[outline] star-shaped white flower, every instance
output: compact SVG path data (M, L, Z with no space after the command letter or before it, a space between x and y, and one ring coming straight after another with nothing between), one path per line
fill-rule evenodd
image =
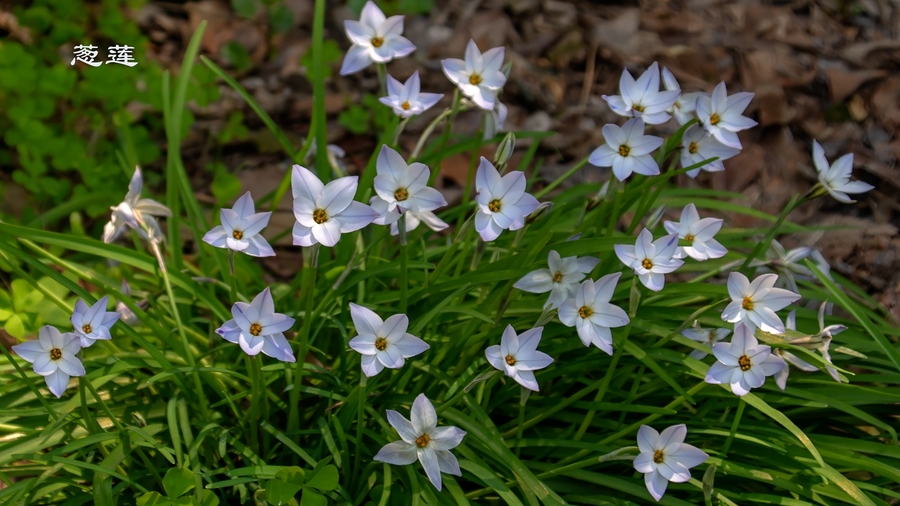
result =
M119 320L119 313L106 311L109 297L104 296L91 306L81 299L76 302L74 311L70 320L80 341L80 347L85 348L91 346L97 340L111 340L110 328Z
M626 266L632 268L642 284L651 290L658 291L663 289L665 282L665 274L672 272L683 265L683 261L674 257L678 246L678 235L674 233L653 241L652 233L645 228L638 236L634 246L621 244L613 246L617 256Z
M465 431L453 426L437 427L437 414L430 400L423 394L419 394L412 405L410 421L396 411L387 410L388 421L397 431L402 439L385 445L373 459L377 461L397 465L409 465L419 459L431 483L440 491L442 487L441 472L461 477L458 460L449 450L458 446L466 435Z
M713 346L713 353L717 360L709 369L705 378L706 382L712 384L729 384L733 393L739 396L747 395L751 389L760 387L764 384L766 376L773 376L786 366L785 362L775 354L771 353L771 348L766 345L760 345L753 333L755 329L739 323L735 329L734 335L730 343L719 342Z
M647 124L655 125L667 122L671 118L665 111L671 108L681 93L680 89L665 91L660 91L660 76L658 63L654 62L636 81L627 69L623 69L619 84L619 91L621 95L608 96L604 95L602 97L617 115L640 118Z
M817 279L814 273L801 262L805 259L810 259L817 267L824 274L831 279L830 266L819 251L810 247L798 247L787 251L780 242L773 239L766 253L766 258L764 262L757 261L750 265L759 266L757 274L773 272L779 276L775 286L785 288L796 293L800 292L796 281L813 281Z
M617 328L627 325L630 321L626 312L617 306L610 304L617 283L622 273L614 273L602 277L596 282L590 279L585 280L576 291L574 298L570 298L560 307L558 315L560 320L564 325L576 328L579 337L584 345L588 347L592 344L608 354L613 355L611 328Z
M515 283L514 287L530 293L543 293L550 292L550 296L544 307L552 309L560 307L565 301L573 296L583 280L594 268L599 263L599 259L592 257L585 257L579 258L575 256L563 258L555 251L551 250L548 255L549 269L539 269L528 273Z
M742 115L755 94L743 91L728 97L725 82L720 82L710 96L701 96L697 98L696 111L699 120L706 130L724 145L738 149L742 148L737 132L756 126L757 122Z
M661 500L667 488L669 482L681 483L689 481L691 477L690 469L703 463L710 457L704 451L683 442L688 431L684 423L666 428L661 434L651 427L646 425L640 427L637 437L638 446L641 453L636 457L633 463L635 470L644 474L646 487L653 498L657 501Z
M799 294L783 289L774 287L778 277L776 274L765 274L758 276L751 284L746 276L738 272L732 272L729 276L727 283L727 289L732 300L722 313L722 319L730 323L742 323L753 329L758 327L767 333L780 334L784 332L784 324L776 312L786 307L800 298Z
M553 358L537 349L541 339L543 327L534 328L517 335L512 325L508 325L501 336L501 344L489 346L485 351L486 358L494 368L503 372L524 387L534 391L540 391L533 371L542 369L547 367L553 362Z
M255 213L255 206L249 190L236 201L232 209L221 208L220 213L221 225L215 227L204 235L203 241L215 247L228 249L255 257L266 257L275 255L274 251L264 237L259 233L267 226L272 212Z
M404 314L397 314L382 320L377 314L365 307L350 303L351 316L357 331L358 335L349 342L349 346L362 355L362 371L369 377L377 375L386 367L399 370L405 363L405 359L418 355L429 349L429 345L421 339L406 332L409 324L409 318Z
M727 328L704 329L695 322L694 326L683 330L681 334L688 338L706 345L711 349L713 345L723 340L733 331ZM702 350L694 350L690 353L690 357L701 360L707 356L709 352Z
M853 167L853 154L849 153L842 156L829 165L822 147L815 139L813 145L813 161L818 174L818 180L828 193L838 201L844 203L855 203L848 194L866 193L875 187L862 181L850 181Z
M391 76L387 74L387 86L388 96L379 98L380 102L389 107L399 116L405 118L420 114L432 107L442 98L444 94L426 93L420 93L420 78L417 70L405 83L401 83Z
M659 166L650 153L662 145L664 139L654 136L644 135L644 121L640 118L634 118L627 121L621 128L613 124L607 124L602 128L605 144L600 146L590 154L589 163L599 167L611 167L617 179L624 182L633 172L649 176L660 174Z
M449 80L458 86L463 95L471 99L479 108L490 111L494 109L497 91L504 86L507 78L501 70L505 53L505 47L492 48L482 54L473 40L469 40L465 54L465 60L451 58L442 60L442 69Z
M142 172L137 166L129 184L128 191L123 201L116 206L111 207L112 213L110 222L105 225L102 240L106 243L111 243L127 228L133 228L143 239L162 240L161 232L155 217L169 217L173 214L166 206L152 199L141 198L142 184Z
M679 238L690 242L692 246L678 247L674 256L676 258L684 258L688 256L699 261L710 259L720 258L727 253L727 249L712 237L722 228L723 220L715 218L705 218L701 219L695 205L691 203L684 207L679 222L665 221L664 226L669 233L677 234Z
M405 57L417 48L409 40L401 35L403 31L404 16L397 15L386 18L383 12L370 0L365 4L359 21L348 20L344 21L345 31L352 44L345 57L340 71L341 75L349 75L363 69L373 62L386 63L396 58Z
M264 291L257 295L250 304L242 302L235 302L232 308L233 319L226 322L215 332L228 342L239 344L242 350L250 356L254 356L261 352L266 355L284 362L295 362L295 358L289 343L283 333L292 327L295 320L283 314L275 313L274 302L268 286Z
M373 221L377 224L390 224L397 221L402 213L409 211L418 212L429 212L448 204L445 199L438 190L427 186L430 175L430 169L422 163L415 162L408 165L399 153L387 146L383 145L376 162L376 168L377 174L374 179L374 187L379 199L370 201L372 208L380 215Z
M314 173L299 165L294 165L291 181L293 198L293 213L297 221L293 228L293 244L307 247L318 243L331 248L339 241L341 234L356 231L366 226L378 217L378 213L369 206L353 200L357 190L358 176L341 177L325 185Z
M668 91L679 91L680 94L672 106L665 111L669 113L675 118L679 125L683 125L693 119L697 98L706 94L703 92L698 92L682 93L678 82L672 73L665 66L662 70L663 86Z
M33 364L33 369L36 374L43 376L49 389L56 397L60 398L67 388L70 377L84 376L86 372L77 355L81 349L80 338L73 333L62 334L55 328L49 325L42 327L39 331L38 339L12 346L13 350L24 360Z
M786 389L786 385L790 370L789 364L803 371L812 372L819 371L817 367L801 359L792 353L784 349L779 348L774 350L774 353L786 362L785 366L779 372L774 375L774 379L779 388L783 391ZM786 320L785 325L788 330L796 330L796 311L791 311Z
M512 171L501 177L494 165L482 156L476 175L476 188L477 194L475 198L478 207L475 216L475 227L484 241L489 242L495 240L503 230L518 230L524 226L526 217L538 207L539 203L531 194L525 192L527 181L524 173L520 171Z
M727 146L718 141L714 136L710 135L700 125L692 125L685 131L682 141L681 162L682 168L690 167L712 158L718 157L718 159L691 170L686 173L694 179L702 170L708 172L717 172L726 170L722 161L731 158L740 153L740 149Z

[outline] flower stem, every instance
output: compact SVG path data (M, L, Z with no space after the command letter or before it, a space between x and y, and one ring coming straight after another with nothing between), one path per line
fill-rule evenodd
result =
M299 411L299 400L305 361L308 348L308 341L312 320L311 316L315 289L319 243L304 249L304 266L302 290L304 299L304 319L299 336L299 342L298 353L296 358L293 388L291 389L289 397L290 401L290 408L288 422L288 429L295 434L300 430Z
M474 219L474 214L462 225L455 239L450 246L429 279L429 284L434 284L450 265L458 248L469 232L471 230Z
M251 403L250 416L250 431L251 447L255 454L261 457L259 441L259 422L260 418L259 407L261 391L261 386L259 380L259 361L258 356L245 356L248 373L251 380L251 386L250 399Z
M377 63L376 66L377 70L380 89L380 96L384 97L388 95L387 90L387 80L386 63Z
M576 172L585 166L588 162L588 158L586 157L571 168L565 173L552 182L544 188L534 194L535 198L540 199L558 186L570 177Z
M228 252L228 260L230 272L230 280L231 298L232 302L238 302L237 282L236 278L234 265L235 255L234 251L229 249Z
M759 242L746 259L739 270L741 273L746 274L752 262L761 254L767 250L772 240L789 214L807 200L806 197L801 197L798 193L794 195L785 207L777 220L772 226L763 240Z
M365 374L361 374L360 382L358 387L359 393L357 419L356 443L357 447L355 452L351 476L356 477L359 469L361 456L363 447L362 443L363 437L363 430L365 422L365 410L367 398L367 388L368 378Z
M411 118L407 117L402 120L395 129L393 138L391 146L396 148L398 145L399 137L404 130L410 119Z
M406 213L402 213L398 222L398 229L400 241L400 278L399 282L400 288L400 313L406 313L408 301L408 250L406 224Z

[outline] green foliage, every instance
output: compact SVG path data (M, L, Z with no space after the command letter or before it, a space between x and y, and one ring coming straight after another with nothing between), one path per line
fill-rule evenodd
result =
M323 75L327 80L333 73L332 66L343 59L343 52L340 48L335 40L329 39L323 41L322 47L323 55ZM312 79L312 49L310 48L300 59L300 63L306 70L308 78Z
M266 499L272 506L289 505L297 506L296 494L302 492L299 506L315 506L328 504L327 500L323 494L331 491L338 487L339 477L338 469L323 459L308 475L303 469L295 466L284 468L278 471L273 479L267 481L265 487Z
M168 470L163 479L163 484L166 496L156 492L149 492L137 497L136 506L218 506L220 500L210 490L203 490L199 492L199 499L196 495L184 496L195 487L196 477L194 473L186 469L176 467Z

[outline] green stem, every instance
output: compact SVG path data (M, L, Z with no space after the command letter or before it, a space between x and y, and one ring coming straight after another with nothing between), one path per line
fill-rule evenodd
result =
M739 270L742 273L746 274L752 262L761 254L767 250L772 240L789 214L803 203L806 202L806 197L800 197L798 193L794 195L785 207L777 220L772 226L763 240L759 242L746 259Z
M743 398L738 397L738 408L728 436L723 446L721 456L723 459L726 457L731 445L742 417L746 404Z
M399 282L400 286L400 313L407 313L408 295L408 250L406 224L406 213L402 213L398 222L398 229L400 241L400 278Z
M377 70L380 89L380 96L384 97L388 95L387 90L387 80L386 63L376 63L376 68Z
M23 380L29 387L34 395L45 408L54 421L58 420L59 415L56 411L52 409L50 405L31 380L27 376L6 348L6 346L0 345L0 350L6 357L23 379Z
M558 186L587 164L589 159L585 158L576 164L565 173L552 182L544 188L534 194L535 198L540 199Z
M434 284L450 265L454 256L460 245L473 227L474 216L473 214L461 227L453 242L443 256L429 280L429 285Z
M235 254L233 250L229 249L228 252L228 259L230 275L230 281L231 299L232 303L238 302L237 282L235 272L234 264L235 258Z
M251 380L251 394L250 425L250 430L251 448L256 455L261 456L259 441L259 428L260 414L259 407L262 390L259 380L259 357L246 355L245 358L249 376Z
M356 443L357 447L355 452L352 470L353 470L352 476L356 477L360 466L360 459L363 449L362 441L363 439L363 430L365 422L365 412L367 397L367 388L368 378L365 374L361 374L359 386L359 392L357 422Z
M288 423L289 430L295 434L300 431L299 410L300 389L304 372L304 365L307 352L310 329L312 321L311 314L312 313L316 278L319 243L304 250L304 266L302 292L304 300L304 319L299 336L299 342L298 353L296 358L293 387L289 394L290 404Z
M404 130L410 119L411 118L407 117L402 120L398 125L395 130L391 146L395 148L398 148L399 137Z
M450 108L446 109L429 124L420 136L414 150L410 156L409 163L411 163L417 159L425 143L439 123L448 117L455 116L456 112L458 112L459 102L458 90L454 95L453 103ZM429 185L433 185L433 180L429 180ZM433 173L432 177L436 177Z

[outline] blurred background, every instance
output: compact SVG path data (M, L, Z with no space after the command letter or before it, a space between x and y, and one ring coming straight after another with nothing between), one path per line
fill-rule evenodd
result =
M440 71L440 58L461 57L470 37L483 49L503 45L514 67L501 99L509 108L506 130L553 131L538 150L539 181L551 181L602 143L601 126L624 120L611 112L600 96L615 93L623 66L638 74L654 61L670 69L686 91L709 90L724 79L730 92L749 91L757 94L746 113L761 125L742 133L743 153L725 162L726 172L679 178L679 186L699 185L744 194L740 203L777 215L793 193L805 193L816 180L810 156L812 139L820 141L829 159L853 152L856 177L876 186L851 206L820 198L792 213L791 221L836 229L784 238L786 247L811 246L820 250L836 272L853 279L900 318L900 169L897 162L900 151L900 5L895 0L654 0L638 1L481 0L386 0L377 2L387 15L406 14L405 35L419 48L410 57L387 64L389 74L402 81L419 69L423 91L447 94L439 105L408 125L400 141L407 155L425 126L449 104L453 88ZM202 20L209 22L200 50L244 86L299 148L308 131L313 101L308 73L313 0L213 0L191 1L101 0L0 0L0 219L99 238L109 207L121 201L135 163L144 168L146 189L162 192L166 150L160 107L162 72L178 73L188 39ZM199 200L211 208L229 203L249 189L257 198L273 190L291 165L275 139L245 102L201 63L194 66L183 123L182 157ZM364 1L328 2L326 28L328 140L346 152L343 162L350 173L359 173L372 153L384 122L375 67L342 79L337 73L348 45L342 21L357 18ZM469 153L444 160L438 185L452 204L460 198L469 165ZM109 45L133 46L134 66L73 62L75 45L97 46L97 61L106 61ZM263 265L266 276L292 276L300 264L298 248L283 248ZM587 166L566 184L597 183L609 178L609 170ZM453 130L472 134L479 128L481 113L461 113ZM274 234L291 225L290 204L286 200L272 221ZM745 215L727 215L726 227L751 227L763 223ZM676 123L653 128L655 136L672 134ZM679 209L667 211L676 220ZM495 146L484 146L489 157Z

